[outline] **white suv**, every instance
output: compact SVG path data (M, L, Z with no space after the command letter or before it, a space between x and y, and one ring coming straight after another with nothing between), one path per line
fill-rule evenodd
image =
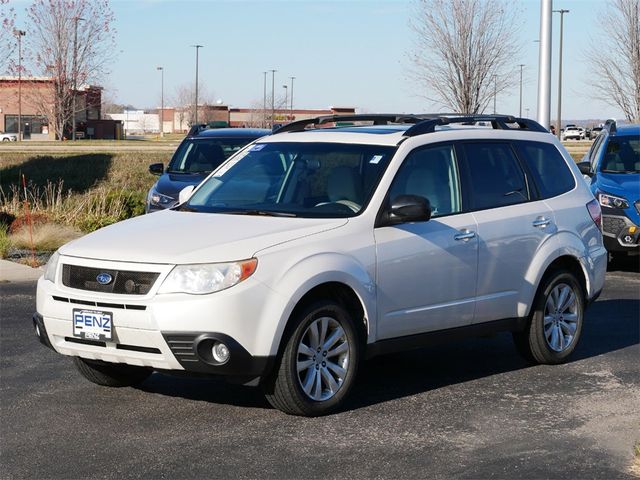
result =
M451 117L359 115L347 117L325 117L292 123L244 148L215 171L176 208L109 226L63 246L51 259L38 285L35 325L40 341L62 354L71 356L82 375L99 385L124 386L142 383L153 371L184 371L221 376L262 387L272 406L291 414L314 416L334 411L349 393L362 360L378 354L423 346L432 340L503 330L512 331L518 350L531 361L550 364L564 362L579 343L586 305L602 290L607 258L600 229L600 209L571 158L557 140L534 121L504 117ZM310 129L310 125L327 126L338 121L354 125ZM494 128L473 126L476 121Z

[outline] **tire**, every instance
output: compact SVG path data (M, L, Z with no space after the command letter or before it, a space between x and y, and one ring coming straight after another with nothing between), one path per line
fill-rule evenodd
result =
M3 138L4 143L5 142L9 142L11 140L8 138Z
M325 415L337 410L350 391L356 377L361 351L361 346L353 319L343 306L333 301L327 300L312 304L293 319L293 326L289 335L283 338L284 346L271 375L264 380L262 385L265 396L272 406L287 414L311 417Z
M573 273L565 270L555 270L546 274L537 292L527 324L524 330L513 334L515 344L520 354L526 359L534 363L545 364L559 364L565 362L575 349L580 337L584 321L585 295L581 286ZM555 307L560 302L559 308Z
M73 357L73 361L77 369L85 378L91 382L102 386L113 387L123 387L139 385L151 375L152 371L151 369L123 364L110 363L94 360L90 360L77 357Z

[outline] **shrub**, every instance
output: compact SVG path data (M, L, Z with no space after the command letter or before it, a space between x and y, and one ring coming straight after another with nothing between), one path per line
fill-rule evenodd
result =
M45 223L34 225L30 234L28 226L26 226L9 235L9 239L13 248L30 250L32 247L32 239L34 251L55 251L61 246L70 241L80 237L82 234L78 229L73 227L50 223Z
M0 258L6 258L11 247L11 242L8 235L8 228L4 225L0 224Z

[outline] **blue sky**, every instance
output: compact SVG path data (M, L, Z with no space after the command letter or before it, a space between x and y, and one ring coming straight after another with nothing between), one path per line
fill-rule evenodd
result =
M407 25L416 5L413 0L306 1L264 0L260 1L230 0L113 0L112 5L116 18L118 56L104 85L119 102L147 108L158 105L160 97L160 73L155 68L161 64L165 70L165 98L170 99L177 86L193 82L195 74L195 52L189 45L200 44L200 80L213 97L235 107L247 107L256 102L262 103L263 71L276 69L276 92L283 93L282 85L295 75L295 106L302 108L326 108L330 106L351 106L370 112L411 112L434 111L433 105L416 95L417 86L408 79L406 54L411 50L412 32ZM595 53L590 46L591 37L597 30L598 15L606 7L602 0L554 0L554 9L566 8L571 12L565 15L563 85L563 119L623 117L617 108L591 100L586 56ZM538 44L540 4L538 0L520 0L524 21L519 39L523 44L522 54L513 57L514 71L520 63L525 63L524 114L536 116ZM518 113L518 87L498 97L497 110L503 113ZM554 13L554 36L552 117L556 116L557 62L559 16ZM30 2L19 0L16 4L17 10Z

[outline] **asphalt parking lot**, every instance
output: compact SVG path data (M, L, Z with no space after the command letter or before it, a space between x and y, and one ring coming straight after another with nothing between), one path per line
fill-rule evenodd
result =
M636 262L614 265L601 298L589 309L582 339L571 363L561 366L528 366L517 354L508 334L377 358L365 364L345 412L317 419L289 417L269 407L258 390L212 380L154 375L139 388L109 389L90 384L76 373L69 359L42 347L33 336L30 317L35 307L35 282L1 283L0 348L0 478L375 478L423 477L440 478L617 478L628 476L635 442L640 441L640 275Z

